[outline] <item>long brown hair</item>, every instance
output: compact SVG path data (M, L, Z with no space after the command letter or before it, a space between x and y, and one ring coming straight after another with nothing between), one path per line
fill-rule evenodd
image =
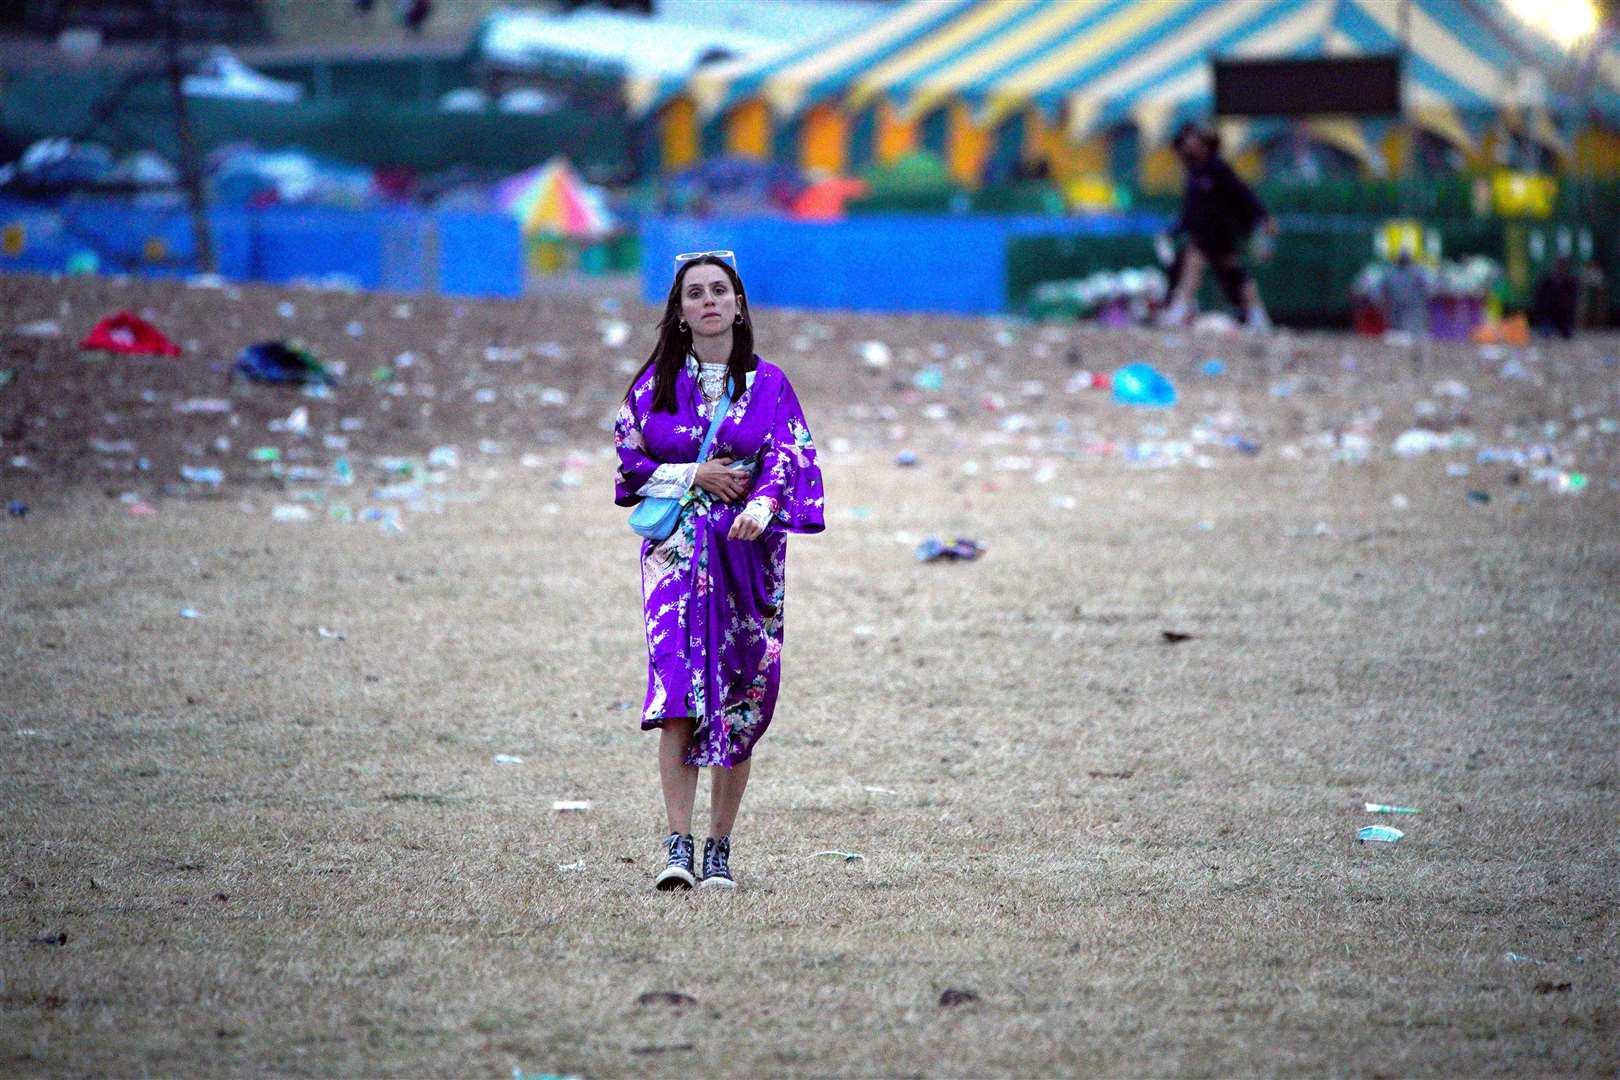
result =
M648 358L632 378L626 392L626 401L649 367L656 371L652 406L653 410L674 413L677 408L675 388L676 378L692 345L692 331L684 323L681 312L681 291L686 273L695 266L711 265L720 267L728 277L737 299L741 321L733 325L733 343L728 363L728 380L733 400L740 396L748 372L754 368L754 337L750 313L742 281L734 268L717 257L707 255L683 263L676 273L669 292L664 312L658 324L657 342Z

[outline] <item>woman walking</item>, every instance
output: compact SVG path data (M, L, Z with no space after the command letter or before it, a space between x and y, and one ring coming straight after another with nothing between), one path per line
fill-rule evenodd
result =
M690 820L700 767L713 767L710 834L703 849L702 886L732 888L730 836L748 779L753 749L771 721L779 687L787 533L818 533L824 529L822 480L806 419L785 373L754 355L752 324L742 283L726 251L680 256L652 354L632 380L615 422L617 504L628 507L650 497L679 499L678 519L667 537L642 541L641 564L649 679L640 727L660 730L660 776L669 829L657 889L691 888L698 880Z

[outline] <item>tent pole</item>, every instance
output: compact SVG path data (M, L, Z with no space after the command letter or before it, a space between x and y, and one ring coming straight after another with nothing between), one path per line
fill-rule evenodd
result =
M1403 217L1410 215L1412 202L1411 194L1414 164L1417 148L1416 132L1407 112L1404 97L1404 87L1409 59L1410 17L1410 0L1400 0L1398 12L1398 62L1399 78L1402 90L1401 113L1398 118L1404 143L1398 190L1400 212Z
M163 23L165 62L175 116L181 161L182 181L188 195L199 272L211 274L217 270L193 131L182 85L182 70L180 60L180 31L173 0L158 0L158 10Z

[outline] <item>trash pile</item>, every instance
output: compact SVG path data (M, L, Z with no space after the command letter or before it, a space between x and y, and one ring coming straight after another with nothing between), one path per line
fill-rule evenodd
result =
M1116 327L1146 324L1155 310L1164 303L1168 290L1168 280L1164 272L1156 266L1115 271L1101 270L1082 278L1043 282L1032 291L1028 305L1028 314L1035 319L1063 319L1094 318L1104 325Z

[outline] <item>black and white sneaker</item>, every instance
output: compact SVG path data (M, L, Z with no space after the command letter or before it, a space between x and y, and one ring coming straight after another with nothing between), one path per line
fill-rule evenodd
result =
M703 860L703 872L701 888L714 888L731 889L737 886L729 868L730 840L729 836L706 839Z
M664 842L667 853L667 863L655 879L655 887L661 891L692 888L695 884L694 867L694 842L691 835L671 832Z

